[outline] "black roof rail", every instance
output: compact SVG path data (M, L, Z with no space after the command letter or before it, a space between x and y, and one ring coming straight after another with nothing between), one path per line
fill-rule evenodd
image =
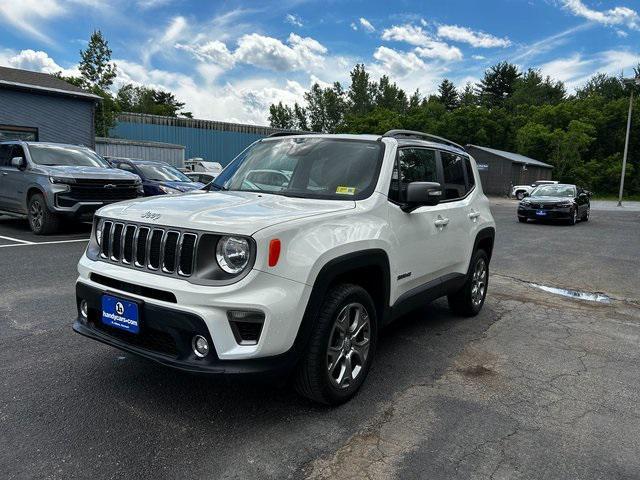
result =
M285 136L304 135L309 133L310 132L295 131L291 130L293 131L282 131L273 133L267 136L267 138L268 138L280 137Z
M395 138L400 137L419 138L430 141L434 141L438 143L442 143L459 149L465 151L464 147L454 142L442 137L426 133L416 131L400 129L394 129L386 132L382 137L391 137Z

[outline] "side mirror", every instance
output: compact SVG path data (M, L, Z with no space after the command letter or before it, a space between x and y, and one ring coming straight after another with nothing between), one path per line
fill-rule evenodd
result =
M24 157L13 157L11 160L11 165L16 168L22 171L26 169L27 167L27 163Z
M407 187L405 204L402 206L402 210L406 212L410 212L421 206L433 206L438 204L442 197L443 192L440 183L434 182L410 182Z
M523 197L528 197L530 196L530 192L524 192L523 195Z
M581 197L585 197L589 195L587 193L583 191L584 192L582 192L578 195Z

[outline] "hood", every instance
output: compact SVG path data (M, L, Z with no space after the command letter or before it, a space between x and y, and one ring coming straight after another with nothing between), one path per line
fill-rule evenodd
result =
M565 197L543 196L531 196L527 197L531 203L540 203L544 204L555 203L569 202L573 202L573 197Z
M294 198L276 195L247 192L207 192L198 190L187 194L154 196L111 205L101 208L96 215L138 223L148 223L167 226L224 233L250 235L263 228L284 222L316 215L346 210L355 208L355 202L346 200L326 200Z
M49 166L39 165L32 171L39 173L66 178L83 179L125 180L135 180L139 178L137 174L114 168L88 167L84 166Z
M156 181L150 181L151 184L156 185L161 185L169 187L177 190L181 192L186 192L202 188L204 184L197 182L168 181L164 181L160 182Z

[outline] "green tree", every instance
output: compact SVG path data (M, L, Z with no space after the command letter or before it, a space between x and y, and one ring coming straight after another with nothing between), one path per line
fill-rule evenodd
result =
M517 80L522 76L517 66L506 62L501 62L491 67L485 71L484 76L479 85L480 98L483 104L491 108L502 105L513 93L515 89Z
M107 41L103 36L100 30L96 30L91 35L86 49L80 52L81 60L79 65L79 69L82 77L90 87L97 87L105 91L112 85L116 75L116 65L110 61L112 52L108 45Z
M373 107L374 93L373 85L370 81L370 77L368 72L366 72L364 64L357 64L350 73L351 80L351 84L347 93L349 104L349 109L351 114L362 115L371 111Z
M185 105L183 102L178 101L172 93L142 86L136 86L132 84L128 84L121 87L117 93L117 101L122 111L176 117L179 115L191 118L192 116L190 112L181 112Z
M456 108L459 104L459 96L457 90L452 82L445 78L440 84L438 88L438 98L440 102L444 105L446 109L450 111Z
M408 101L405 92L394 83L391 82L388 76L383 75L377 85L375 93L375 105L377 107L397 112L405 112L408 107Z
M269 109L269 115L268 119L271 127L278 128L286 129L290 129L294 128L294 115L292 109L281 102L277 104L272 104Z
M459 105L463 107L467 106L474 106L478 105L479 101L478 95L477 95L475 87L469 81L463 89L459 96Z

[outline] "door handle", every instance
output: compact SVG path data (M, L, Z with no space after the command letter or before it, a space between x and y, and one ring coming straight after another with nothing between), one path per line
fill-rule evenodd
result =
M468 216L471 220L475 220L480 216L480 212L475 211L468 214Z
M449 222L449 219L447 218L442 218L441 216L437 216L439 217L435 220L434 221L434 225L437 227L442 227L446 226Z

